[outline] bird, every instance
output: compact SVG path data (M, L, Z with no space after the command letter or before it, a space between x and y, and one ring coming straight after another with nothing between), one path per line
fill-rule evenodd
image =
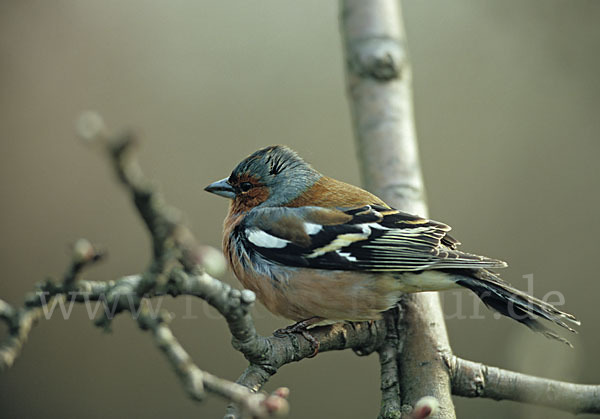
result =
M379 319L382 313L396 305L402 295L409 293L466 288L476 294L488 308L517 321L549 338L572 345L537 319L541 318L575 332L569 324L581 324L574 316L513 287L493 270L508 266L503 261L458 250L460 242L448 234L452 228L446 224L395 209L373 194L361 188L323 175L287 146L273 145L256 151L240 162L228 177L210 184L204 190L231 200L223 231L223 251L229 266L244 287L254 292L259 300L270 312L297 322L277 332L302 333L318 349L318 343L307 330L311 326L341 322L368 321Z

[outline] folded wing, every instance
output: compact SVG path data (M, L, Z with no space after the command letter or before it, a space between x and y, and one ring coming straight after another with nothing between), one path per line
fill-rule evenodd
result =
M501 268L507 265L501 261L456 250L459 242L448 235L450 227L444 224L388 208L368 205L360 208L340 209L326 209L318 207L280 208L256 208L246 217L245 222L239 225L236 232L248 248L275 263L299 267L339 270L353 270L375 272L394 272L417 271L430 269L467 268Z

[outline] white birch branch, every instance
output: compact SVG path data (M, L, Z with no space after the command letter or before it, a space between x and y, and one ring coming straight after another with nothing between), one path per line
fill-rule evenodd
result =
M355 134L363 181L366 188L396 208L412 213L427 216L413 115L411 84L411 76L399 6L397 0L341 0L341 27L345 45L348 90L355 129ZM438 295L434 293L423 293L404 297L398 326L401 351L398 355L399 384L402 403L414 406L423 396L434 396L439 402L440 407L432 417L448 419L455 417L450 391L450 380L441 355L451 352ZM397 417L386 403L398 404L384 391L381 417Z

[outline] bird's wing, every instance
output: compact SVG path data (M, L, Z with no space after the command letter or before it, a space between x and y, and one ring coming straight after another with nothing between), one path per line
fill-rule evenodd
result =
M451 228L445 224L383 207L368 205L360 208L342 209L329 209L318 207L280 208L255 208L235 230L246 246L272 262L289 266L339 270L352 270L376 272L397 272L449 268L499 268L507 266L505 262L459 251L457 247L460 243L447 234Z

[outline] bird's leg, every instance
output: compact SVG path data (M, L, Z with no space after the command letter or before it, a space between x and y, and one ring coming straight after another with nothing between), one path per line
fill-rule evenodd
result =
M290 334L297 333L301 334L304 338L310 342L314 350L313 354L308 357L311 358L317 355L320 347L320 342L313 336L309 333L307 329L311 326L325 320L321 317L315 316L310 318L302 320L296 323L285 328L277 329L273 334L278 337L282 337Z
M306 330L307 328L324 320L325 319L321 317L316 316L296 322L292 325L285 327L287 328L278 329L273 333L276 335L283 335L293 333L299 333L303 330Z

